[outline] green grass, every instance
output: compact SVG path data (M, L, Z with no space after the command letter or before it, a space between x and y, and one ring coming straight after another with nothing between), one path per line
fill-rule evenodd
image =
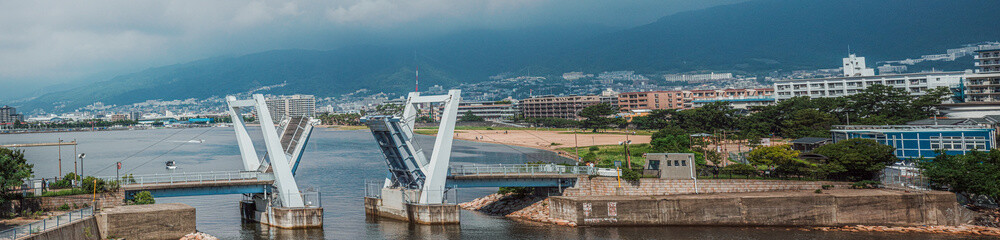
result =
M594 152L598 158L597 165L599 167L614 167L614 161L621 161L624 167L627 163L624 153L624 146L618 145L604 145L598 146L598 150ZM640 167L644 165L645 161L643 154L651 152L652 150L649 144L633 144L629 146L632 159L633 167ZM580 157L585 156L591 152L589 146L587 147L578 147ZM567 147L558 149L572 154L575 154L577 150L572 147Z
M67 189L56 191L49 191L42 194L41 197L49 197L62 196L71 195L88 194L88 192L82 189L78 188L74 188L72 189Z
M436 130L438 129L416 129L418 130L414 130L415 135L416 134L427 135L436 135L438 131ZM455 131L455 133L464 133L461 131Z
M367 130L368 128L368 127L363 125L361 126L352 126L340 125L335 127L336 130Z

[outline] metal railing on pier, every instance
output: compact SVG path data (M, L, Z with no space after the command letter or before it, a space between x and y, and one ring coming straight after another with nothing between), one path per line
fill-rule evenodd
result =
M94 207L87 207L58 215L54 217L15 227L11 229L0 231L0 240L13 240L41 232L46 230L51 229L94 215Z
M452 165L449 173L453 176L460 176L484 174L514 175L533 174L556 174L579 175L601 175L603 169L587 166L568 166L553 164L510 164L482 165L475 164L471 165ZM609 170L614 172L614 169Z
M274 176L270 173L264 173L256 171L216 171L211 172L179 173L141 175L128 175L116 177L101 177L106 181L118 181L122 186L131 185L137 185L141 186L145 185L156 184L187 183L208 182L231 181L245 181L249 180L274 181Z

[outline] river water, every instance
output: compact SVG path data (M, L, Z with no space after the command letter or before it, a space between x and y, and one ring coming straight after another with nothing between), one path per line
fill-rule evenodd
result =
M443 226L416 225L401 221L366 218L363 207L364 181L382 179L386 174L384 160L368 130L345 131L317 128L310 139L295 177L301 188L314 188L320 192L324 209L324 227L320 229L285 230L241 222L238 204L242 195L226 195L156 198L157 203L185 203L196 208L198 230L225 239L508 239L837 239L975 239L970 236L916 234L827 232L780 228L712 227L565 227L514 220L468 211L461 211L461 225ZM241 170L242 166L233 130L229 128L193 128L122 131L46 133L0 135L0 144L54 142L61 138L65 141L78 140L77 153L86 153L82 166L84 175L115 176L115 162L122 162L122 173L144 174ZM550 152L529 148L455 140L452 163L518 163L542 161L551 162L566 161ZM59 151L57 147L25 148L29 163L34 164L35 176L49 178L59 175ZM495 192L495 188L463 189L458 190L459 201L466 201ZM62 174L74 171L73 146L62 146ZM417 136L417 144L428 150L433 143L433 136ZM163 163L168 160L176 161L178 170L166 170ZM259 130L251 134L260 145Z

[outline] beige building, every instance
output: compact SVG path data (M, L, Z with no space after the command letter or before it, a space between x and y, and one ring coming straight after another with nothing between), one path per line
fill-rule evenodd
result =
M995 103L1000 102L1000 49L979 50L975 56L975 65L978 69L976 74L970 74L966 76L966 103Z
M597 95L591 95L589 96L558 96L535 97L521 100L520 105L523 116L527 118L551 118L580 119L578 113L583 109L589 106L601 103L601 97Z
M764 88L760 89L733 89L711 90L691 90L669 91L631 92L619 94L618 105L622 112L631 112L635 110L683 109L691 109L697 107L694 103L695 100L724 99L745 99L769 97L773 95L774 90L769 88Z
M695 168L696 164L693 153L646 153L646 163L644 167L644 174L651 175L656 175L661 179L695 179Z

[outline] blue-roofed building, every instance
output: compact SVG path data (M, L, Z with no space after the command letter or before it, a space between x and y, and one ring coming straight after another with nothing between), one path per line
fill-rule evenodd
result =
M895 154L899 159L928 158L937 156L935 150L944 149L945 153L953 155L964 154L972 150L986 151L996 147L996 130L992 128L973 125L924 125L920 126L908 125L837 125L831 130L833 141L837 142L849 139L858 138L870 139L896 148Z
M212 123L212 118L191 118L187 120L187 123L192 124L208 124Z

